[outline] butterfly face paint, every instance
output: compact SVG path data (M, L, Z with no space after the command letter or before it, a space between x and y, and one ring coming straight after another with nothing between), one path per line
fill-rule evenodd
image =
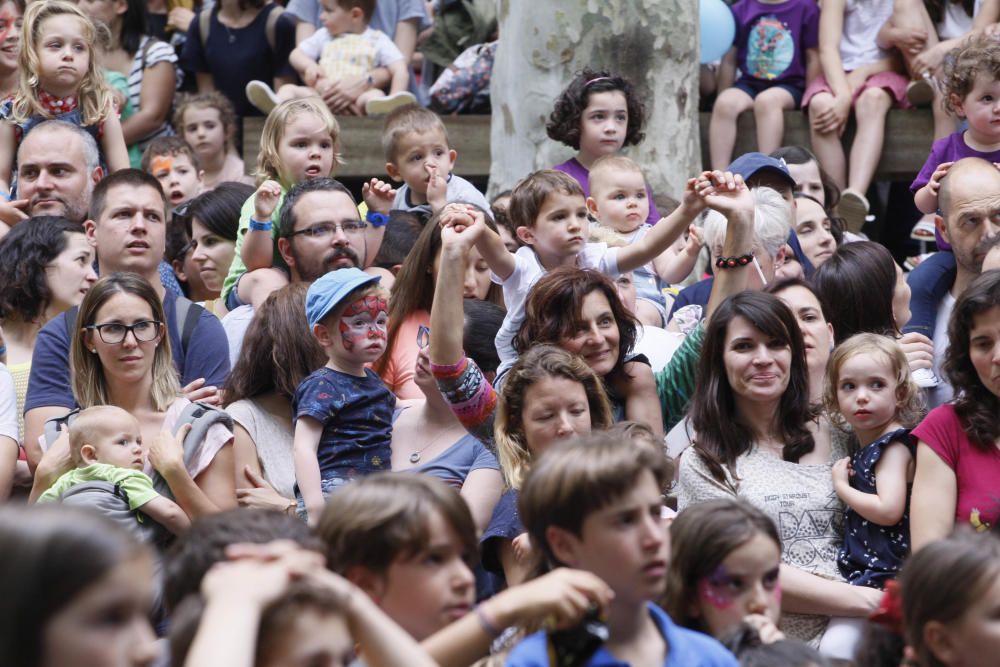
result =
M339 323L339 328L344 349L348 351L361 351L378 356L384 351L386 345L387 331L388 307L386 299L377 295L368 295L348 305L341 317Z

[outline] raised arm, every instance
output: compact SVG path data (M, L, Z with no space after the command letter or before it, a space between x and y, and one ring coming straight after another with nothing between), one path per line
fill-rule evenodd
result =
M752 195L739 176L726 172L715 172L698 180L697 187L709 206L725 216L727 220L727 227L722 252L723 257L739 257L750 253L753 245L754 231L754 203ZM705 309L704 317L707 323L716 309L726 298L745 289L748 274L751 269L751 264L717 270L708 303Z
M673 243L688 227L695 218L704 208L704 204L693 190L694 179L690 179L681 204L666 217L661 219L642 239L619 249L617 257L618 268L620 272L630 271L652 261L670 248Z

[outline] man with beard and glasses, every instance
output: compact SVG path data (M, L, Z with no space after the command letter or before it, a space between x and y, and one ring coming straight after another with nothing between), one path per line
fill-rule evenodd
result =
M348 189L336 180L329 178L318 178L301 182L291 188L286 196L278 224L279 230L278 249L289 268L291 282L311 282L333 270L350 267L362 268L366 265L367 249L364 231L366 224L361 218L354 198ZM253 309L249 304L233 309L222 321L228 337L231 363L235 364L241 348L244 335L253 317ZM369 269L376 276L378 269Z
M933 370L942 383L928 393L929 408L947 402L952 396L951 387L945 382L941 367L948 344L947 328L951 313L958 296L983 270L983 262L989 252L1000 243L1000 170L988 161L978 158L965 158L954 163L941 182L939 193L939 213L935 221L943 238L951 245L955 263L955 271L931 275L934 271L933 263L924 262L908 275L908 282L914 290L927 291L941 295L936 305L936 315L933 333ZM929 280L936 283L929 289L920 283ZM949 281L950 285L939 285L943 289L937 290L938 281Z

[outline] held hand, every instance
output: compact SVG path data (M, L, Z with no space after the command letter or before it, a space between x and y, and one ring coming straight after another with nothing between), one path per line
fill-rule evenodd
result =
M938 165L927 184L928 189L936 196L938 195L940 187L940 182L953 164L955 162L945 162Z
M914 332L909 332L901 336L897 341L902 349L907 359L911 371L923 368L929 369L933 367L934 357L934 350L933 343L927 336Z
M451 257L460 256L465 256L480 237L486 226L484 221L480 222L473 213L479 213L480 220L482 216L481 212L476 211L472 212L458 205L450 205L444 208L441 218L441 233L442 247Z
M220 390L214 386L205 386L206 380L203 378L198 378L182 388L181 392L190 402L201 402L216 406L222 405L222 395Z
M284 512L294 509L294 501L281 496L271 485L248 466L244 466L244 476L253 488L237 488L236 493L239 506L248 508Z
M281 195L281 186L275 180L265 180L258 188L255 194L255 220L262 222L269 221L277 205L278 200Z
M785 635L781 632L770 618L763 614L749 614L743 618L743 621L755 629L764 644L768 644L785 639Z
M373 178L362 185L362 194L363 198L370 211L388 215L391 210L396 194L396 190L392 185L377 178Z
M165 477L170 472L184 469L184 452L183 443L185 438L192 428L191 424L184 424L175 435L166 430L162 429L148 450L148 458L155 470Z
M734 216L741 215L749 215L752 221L754 205L753 197L743 181L742 177L729 172L713 171L700 178L695 186L700 196L707 206L723 214L728 220L732 221Z
M447 180L433 165L425 165L425 170L429 176L426 195L428 202L431 206L433 213L437 213L443 209L447 203Z

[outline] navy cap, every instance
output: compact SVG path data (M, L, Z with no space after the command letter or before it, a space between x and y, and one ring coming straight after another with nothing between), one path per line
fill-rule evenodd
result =
M380 277L368 274L355 267L334 270L322 276L309 287L306 297L306 314L310 328L317 324L342 302L346 296L357 288L380 281Z
M788 170L784 160L777 159L758 152L750 152L742 155L733 161L729 166L727 170L742 177L746 182L759 172L766 171L774 173L784 178L792 188L796 185L795 181Z

